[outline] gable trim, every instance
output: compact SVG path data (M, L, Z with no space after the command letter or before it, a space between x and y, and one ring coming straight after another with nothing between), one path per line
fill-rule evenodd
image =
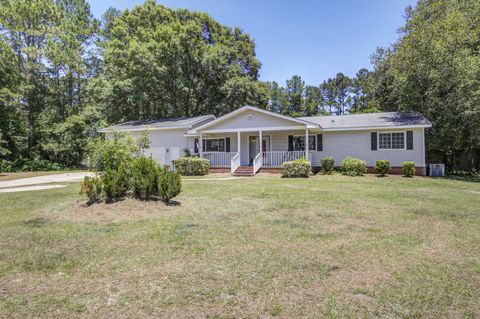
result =
M320 125L299 119L287 116L266 110L251 106L243 106L243 107L226 114L196 128L195 127L195 131L203 130L216 124L233 117L238 114L246 110L250 110L255 111L266 114L286 120L293 122L298 123L305 125L309 128L316 128L320 127Z

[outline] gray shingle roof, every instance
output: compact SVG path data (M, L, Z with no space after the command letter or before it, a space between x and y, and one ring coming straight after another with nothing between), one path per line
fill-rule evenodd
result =
M322 129L338 129L378 127L383 127L387 128L391 127L408 126L423 126L427 127L431 126L431 122L422 115L418 113L416 113L382 112L384 113L353 114L352 115L330 116L304 117L299 118L319 125L320 125Z
M141 120L133 121L122 123L112 126L105 128L99 130L99 132L120 131L136 131L156 129L165 129L186 128L190 129L215 119L215 115L203 115L205 116L189 117L183 117L166 119L148 120Z

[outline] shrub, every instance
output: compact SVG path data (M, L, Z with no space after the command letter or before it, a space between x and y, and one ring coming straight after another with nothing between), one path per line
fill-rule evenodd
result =
M342 170L343 174L351 176L361 176L366 173L367 169L365 161L352 157L346 157L342 162Z
M323 158L320 160L321 172L324 174L332 174L335 168L335 161L333 157L326 157L328 158Z
M103 187L103 191L105 195L107 202L112 202L117 200L125 196L128 190L128 176L127 171L125 165L121 164L119 168L115 170L107 166L105 173L102 177Z
M403 162L402 165L402 172L404 176L411 177L414 175L415 175L416 171L415 166L415 162Z
M165 169L161 169L158 180L158 193L162 201L168 204L172 198L178 195L181 191L181 179L180 174L176 172L168 171Z
M382 159L384 160L377 160L376 162L375 169L377 173L381 176L385 176L391 169L391 165L389 160Z
M285 162L282 165L282 177L291 178L299 177L308 178L311 172L311 162L305 159L301 158L293 161Z
M175 169L180 175L189 176L199 176L207 174L210 167L210 162L209 160L197 157L184 157L178 160L174 161Z
M101 198L102 191L103 185L101 178L96 175L92 177L88 176L85 177L81 185L81 189L80 194L86 194L90 203L98 202Z
M159 169L157 162L151 158L141 156L134 159L133 164L131 170L130 183L133 194L136 198L145 199L151 197L157 193L157 185L158 181Z
M128 166L133 160L133 154L139 154L139 149L134 140L130 135L118 132L114 132L112 139L97 140L90 146L91 150L90 154L91 166L100 171L104 170L108 167L113 170L117 170L122 164Z

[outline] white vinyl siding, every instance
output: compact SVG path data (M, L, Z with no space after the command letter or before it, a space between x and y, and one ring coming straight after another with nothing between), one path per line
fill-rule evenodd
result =
M371 131L323 132L323 152L313 152L312 166L318 166L321 158L330 156L334 157L337 166L339 166L344 158L348 156L356 157L366 161L368 166L374 167L377 159L386 159L390 161L392 166L400 167L404 161L414 161L418 167L425 167L423 137L423 128L416 129L407 129L413 132L413 150L401 149L384 149L375 151L371 150ZM375 130L378 134L390 131L384 130ZM404 143L406 144L406 138Z

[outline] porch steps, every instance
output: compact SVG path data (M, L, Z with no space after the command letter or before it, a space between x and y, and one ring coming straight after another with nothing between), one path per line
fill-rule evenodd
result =
M250 176L254 176L253 170L253 166L239 166L232 175L235 176L240 176L245 177Z

